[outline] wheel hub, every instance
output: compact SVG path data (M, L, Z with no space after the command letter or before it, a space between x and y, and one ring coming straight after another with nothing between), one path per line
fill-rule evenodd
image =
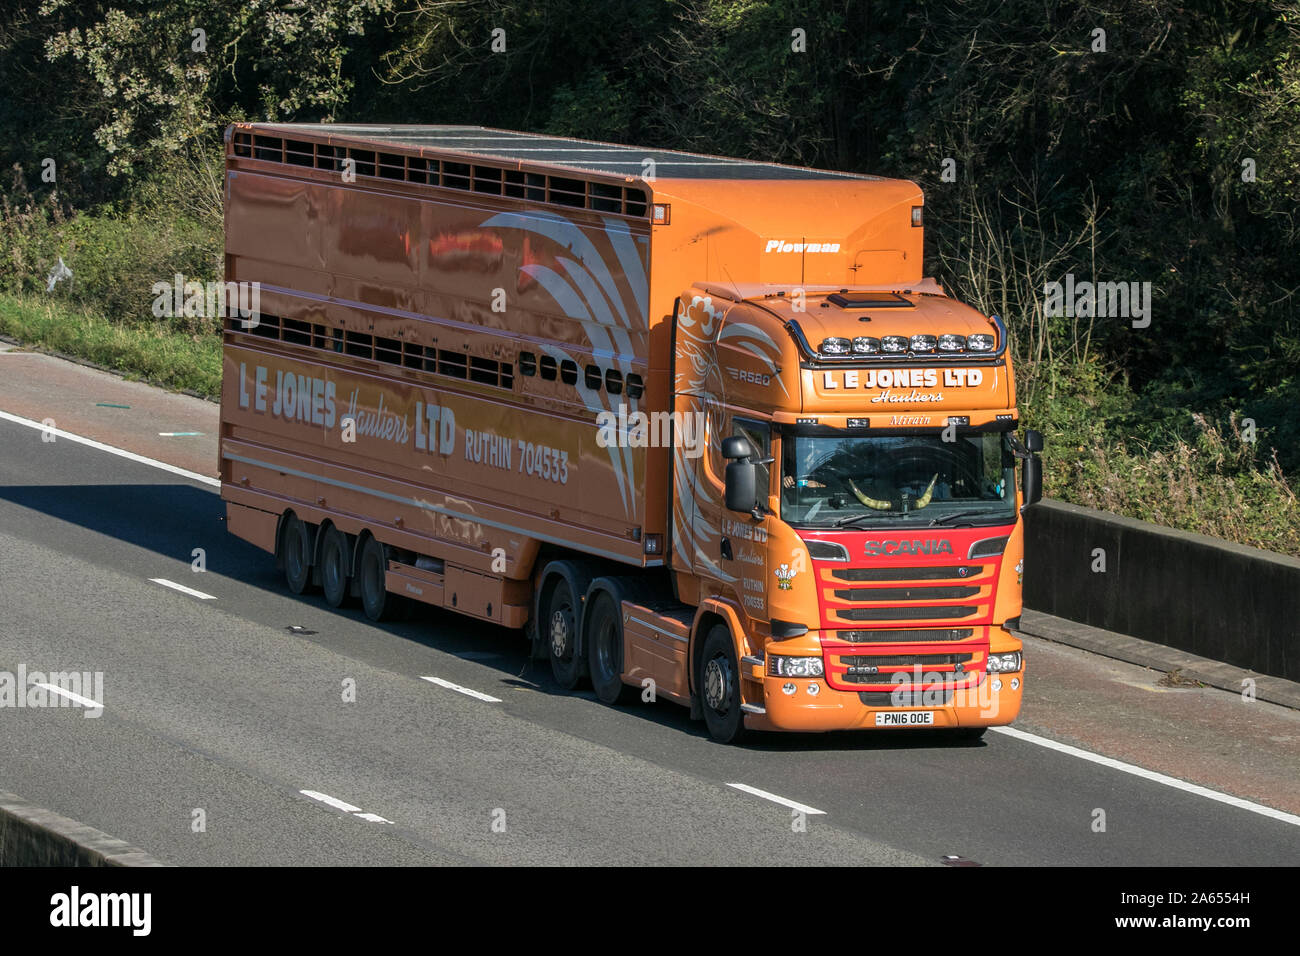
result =
M569 616L564 609L556 609L552 614L550 624L550 640L552 652L555 657L562 659L566 656L569 644L569 635L570 631Z
M724 712L729 708L731 693L731 670L728 662L722 658L715 658L706 663L704 678L705 699L710 708L718 712Z

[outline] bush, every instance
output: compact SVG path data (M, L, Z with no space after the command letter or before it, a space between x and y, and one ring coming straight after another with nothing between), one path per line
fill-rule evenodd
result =
M183 179L176 177L166 195L153 191L146 194L149 201L108 205L92 211L78 212L63 208L56 190L39 200L28 191L16 166L13 188L8 195L0 195L0 291L16 295L49 295L74 306L86 306L113 320L129 323L156 322L151 310L155 282L172 282L176 273L203 281L220 279L223 244L220 217L213 217L200 202L198 215L183 207L188 198ZM215 318L167 318L170 330L199 334L214 333L219 327ZM47 293L47 280L61 258L72 273Z
M1296 490L1283 472L1268 432L1244 427L1235 412L1216 423L1203 413L1169 408L1154 417L1121 377L1095 363L1078 363L1062 367L1040 363L1022 367L1021 379L1032 381L1034 398L1021 404L1026 423L1043 431L1047 444L1044 456L1044 491L1050 497L1174 528L1206 534L1242 544L1300 556L1300 514Z

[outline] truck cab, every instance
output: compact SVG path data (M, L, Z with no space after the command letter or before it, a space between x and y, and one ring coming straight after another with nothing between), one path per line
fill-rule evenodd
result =
M949 299L932 279L913 283L863 288L699 285L682 293L676 316L675 398L679 414L702 416L707 448L694 460L679 455L674 472L673 566L680 590L698 589L690 603L721 602L742 617L734 631L745 636L734 663L725 655L698 665L701 703L715 737L739 728L810 731L894 726L947 728L969 735L1016 719L1025 678L1021 643L1013 630L1021 611L1024 536L1020 510L1040 495L1037 433L1018 438L1013 374L1003 322ZM739 709L725 691L733 665Z

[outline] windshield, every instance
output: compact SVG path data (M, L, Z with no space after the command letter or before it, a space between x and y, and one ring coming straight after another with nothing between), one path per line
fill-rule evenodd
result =
M873 436L801 435L791 430L782 435L782 518L791 525L806 527L866 526L875 523L960 525L1014 521L1015 507L1015 459L1003 433L980 433L961 435L946 443L939 434L892 433Z

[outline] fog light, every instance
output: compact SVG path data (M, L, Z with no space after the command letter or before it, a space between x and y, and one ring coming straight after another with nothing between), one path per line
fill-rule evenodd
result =
M812 682L808 685L807 690L808 694L812 696L817 696L820 691L820 686L816 682Z
M852 345L854 353L879 353L881 349L881 344L878 338L866 336L855 337L852 341Z
M881 338L882 351L888 353L901 353L906 352L908 345L908 338L898 335L888 335Z
M785 695L794 695L796 691L796 686L792 682L788 682L783 685L782 690Z
M995 339L993 335L985 333L976 333L967 337L967 346L970 351L991 351L994 349Z
M995 691L1000 691L1002 688L1002 682L999 677L992 680L992 689Z
M964 350L966 347L966 341L965 336L955 334L947 333L939 336L938 341L938 350L945 352L955 352Z
M1012 690L1017 690L1020 686L1020 682L1019 678L1012 678L1010 682L1010 686Z
M849 353L852 346L849 339L840 337L831 337L822 341L820 345L820 352L824 354L840 355Z
M928 334L916 334L911 336L910 343L911 350L914 352L932 352L936 347L936 336Z

